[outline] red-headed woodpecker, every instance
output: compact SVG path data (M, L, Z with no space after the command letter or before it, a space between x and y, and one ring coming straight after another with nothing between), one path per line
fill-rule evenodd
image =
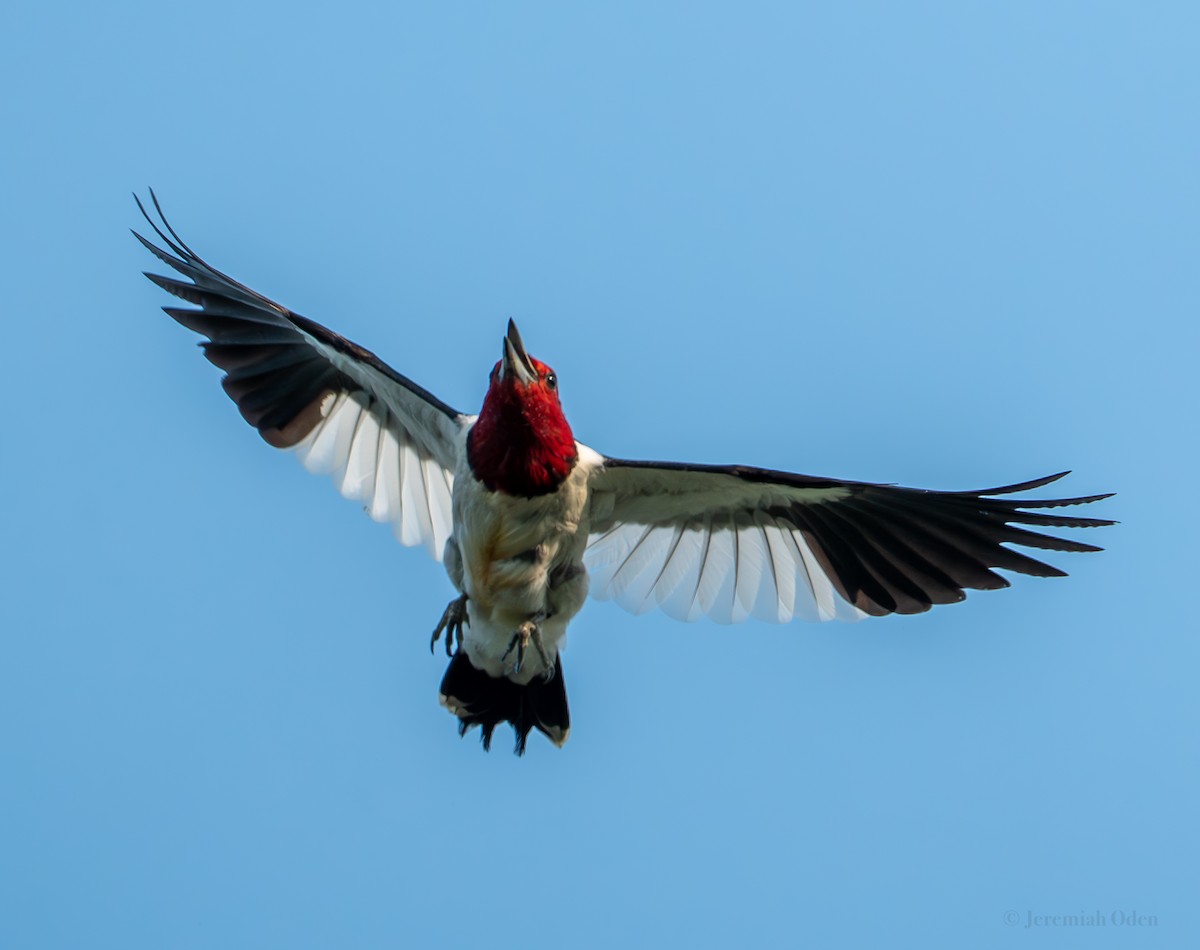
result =
M634 461L606 457L576 441L561 406L556 375L529 353L511 320L478 416L458 412L363 348L238 283L205 263L172 230L154 199L161 227L138 205L166 249L134 233L152 253L187 280L146 274L153 282L199 309L163 308L176 321L204 336L204 356L226 373L221 383L248 423L273 447L294 451L309 471L330 474L342 495L361 502L374 520L390 522L402 545L423 545L444 564L457 592L434 631L431 647L443 633L451 662L441 684L440 701L459 718L459 733L480 724L485 749L500 721L513 724L520 754L533 727L561 746L569 734L569 716L560 654L569 623L590 593L636 613L655 607L686 621L706 615L720 622L856 619L893 613L910 614L964 599L965 590L1009 587L995 568L1041 577L1065 573L1006 545L1086 553L1100 548L1021 527L1093 528L1114 522L1044 511L1093 502L1109 495L1018 501L1004 496L1049 484L1066 473L980 491L944 492L823 478L750 467Z

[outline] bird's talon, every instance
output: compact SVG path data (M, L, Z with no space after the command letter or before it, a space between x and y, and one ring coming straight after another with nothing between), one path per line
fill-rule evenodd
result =
M514 674L519 673L522 665L524 654L528 640L528 633L520 629L512 637L509 644L501 658L501 662L505 661L516 649L516 658L513 670Z
M457 648L461 648L463 637L462 627L470 625L466 604L468 598L466 594L462 595L449 603L432 635L430 646L432 654L443 631L446 633L445 648L448 657L452 657Z
M526 649L532 643L543 665L545 671L544 675L547 680L553 676L554 666L544 645L541 635L539 623L545 615L538 615L534 618L526 621L520 625L514 633L505 651L500 658L502 663L516 650L516 657L512 675L518 674L522 667Z

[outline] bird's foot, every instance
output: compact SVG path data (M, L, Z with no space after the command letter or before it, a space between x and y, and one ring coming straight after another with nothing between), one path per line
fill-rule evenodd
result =
M444 630L446 634L445 647L447 656L452 656L462 645L464 624L470 626L469 617L466 606L468 597L465 593L449 603L432 635L430 647L432 653Z
M501 659L502 663L516 650L515 664L511 672L514 676L521 671L526 649L532 643L542 663L545 672L544 675L547 680L553 675L554 665L543 643L539 623L546 618L544 614L538 614L519 625Z

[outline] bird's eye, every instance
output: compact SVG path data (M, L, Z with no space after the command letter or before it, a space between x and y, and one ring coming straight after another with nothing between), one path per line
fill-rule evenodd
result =
M546 376L545 381L546 384L549 389L554 390L557 388L557 379L555 375L551 373Z

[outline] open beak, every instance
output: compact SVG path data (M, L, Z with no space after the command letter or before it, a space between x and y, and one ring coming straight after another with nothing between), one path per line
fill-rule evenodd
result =
M527 385L537 380L538 374L527 354L515 323L510 319L508 325L507 334L503 341L504 350L501 368L500 378L506 380L510 378Z

